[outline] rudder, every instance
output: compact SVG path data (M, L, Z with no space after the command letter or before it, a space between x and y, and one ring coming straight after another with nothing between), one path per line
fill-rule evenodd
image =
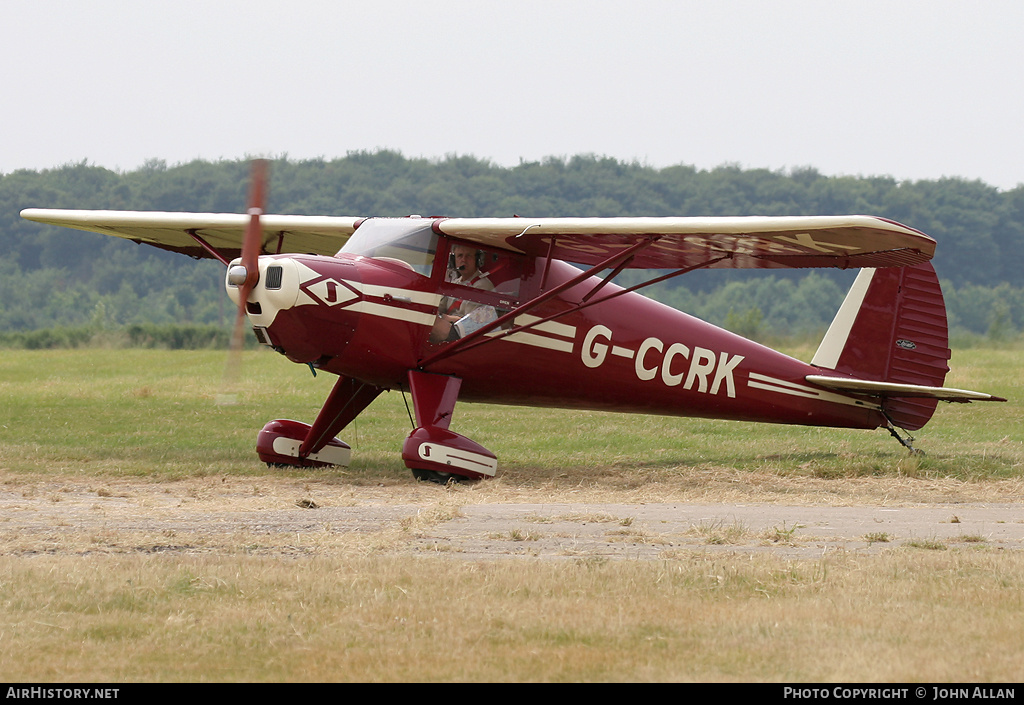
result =
M861 270L837 315L812 360L813 365L864 380L941 387L947 373L950 356L945 304L934 268L928 262L908 267ZM937 405L937 399L898 397L884 398L883 409L894 424L908 430L920 429L930 419Z

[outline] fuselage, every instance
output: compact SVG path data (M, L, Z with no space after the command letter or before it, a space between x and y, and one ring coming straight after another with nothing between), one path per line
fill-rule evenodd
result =
M561 261L501 253L485 257L495 279L493 292L458 287L450 282L447 238L430 240L436 254L410 262L394 256L372 256L344 250L335 257L286 255L260 257L260 280L249 299L248 314L259 339L293 360L388 389L407 388L410 369L461 378L460 400L492 403L619 411L808 425L875 428L886 423L876 403L820 388L804 380L819 369L645 297L589 277L538 303L538 297L579 277L581 270ZM442 298L462 296L477 301L481 320L508 319L473 342L430 342Z

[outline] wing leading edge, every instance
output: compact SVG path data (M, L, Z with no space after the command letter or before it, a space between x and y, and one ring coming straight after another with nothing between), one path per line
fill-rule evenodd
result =
M188 233L193 232L229 259L238 257L249 216L245 214L39 209L27 209L20 212L23 218L36 222L105 234L155 246L195 257L213 257ZM263 215L263 252L296 252L327 255L336 255L363 218L353 217L285 215Z

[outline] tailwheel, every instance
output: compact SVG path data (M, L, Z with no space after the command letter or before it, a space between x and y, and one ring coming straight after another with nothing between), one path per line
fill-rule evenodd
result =
M924 456L925 452L913 446L914 437L905 431L906 438L900 435L895 424L890 416L884 410L883 413L887 422L887 430L899 443L909 450L912 455L917 455Z

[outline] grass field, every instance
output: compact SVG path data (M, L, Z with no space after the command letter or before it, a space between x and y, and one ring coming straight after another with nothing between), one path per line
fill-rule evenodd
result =
M890 547L876 555L831 554L812 561L692 551L657 560L499 558L481 561L407 550L418 523L443 522L467 503L528 501L717 502L1019 501L1024 478L1024 350L1005 348L956 351L947 384L1009 397L1009 404L942 405L932 423L915 435L926 456L910 456L885 433L459 404L452 427L495 451L501 464L498 479L467 488L415 487L398 454L410 424L401 394L385 394L342 435L355 448L351 469L270 471L254 458L255 433L269 418L313 419L334 380L260 351L246 353L238 404L220 407L224 353L141 350L0 351L0 479L9 497L46 493L58 507L63 485L138 486L140 493L185 485L215 494L217 484L317 483L338 497L424 497L410 518L378 532L282 537L272 546L253 534L201 552L140 550L146 543L65 522L40 541L11 533L0 514L0 679L8 681L369 681L397 680L578 681L608 680L783 681L1018 681L1024 649L1024 556L976 540L953 545L927 540ZM167 534L163 544L185 541Z
M1 351L0 370L2 469L15 473L100 473L168 478L225 473L266 473L252 452L257 431L272 417L312 421L333 384L333 375L310 376L308 370L264 351L246 353L238 405L221 406L214 403L223 386L224 353L214 351L127 350ZM1008 404L941 405L931 423L917 434L924 458L910 458L886 433L753 424L665 417L459 404L452 427L497 453L505 475L522 479L578 472L596 477L608 471L654 476L695 468L722 467L824 477L907 475L948 476L966 480L1019 477L1022 455L1021 394L1024 390L1024 351L974 349L955 354L947 385L981 390L1011 398ZM401 393L385 393L342 434L355 450L348 477L406 478L398 452L411 426Z

